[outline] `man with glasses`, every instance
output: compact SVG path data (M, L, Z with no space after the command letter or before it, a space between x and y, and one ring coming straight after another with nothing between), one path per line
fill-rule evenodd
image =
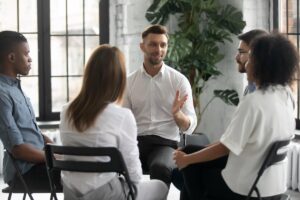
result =
M239 35L238 38L240 41L238 48L238 52L235 58L238 65L238 71L241 73L246 73L246 70L245 65L248 60L249 54L248 56L248 52L250 48L250 43L257 37L268 34L266 31L258 29L254 29L252 30ZM248 84L245 89L244 92L244 96L248 94L253 92L256 88L254 83L250 82L248 82Z

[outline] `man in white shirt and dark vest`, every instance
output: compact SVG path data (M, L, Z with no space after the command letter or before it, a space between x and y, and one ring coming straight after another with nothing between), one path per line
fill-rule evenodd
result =
M197 126L197 118L194 110L191 86L188 80L184 75L172 68L166 65L163 61L166 55L168 47L168 35L167 30L164 26L158 25L152 25L145 30L142 34L142 41L139 46L144 54L144 61L141 68L129 75L128 80L126 93L125 97L124 106L131 109L136 119L138 131L138 143L141 162L144 171L148 171L151 179L158 179L163 181L170 186L172 169L176 167L171 155L177 147L180 137L179 133L191 134Z

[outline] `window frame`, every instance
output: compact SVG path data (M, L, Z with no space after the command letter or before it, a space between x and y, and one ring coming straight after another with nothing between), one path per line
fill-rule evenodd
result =
M39 114L37 118L38 121L52 121L59 120L60 112L52 112L52 102L51 79L51 50L50 37L51 39L50 30L50 0L45 0L41 1L37 0L37 4L38 36L38 73L39 107ZM99 29L100 27L99 36L99 44L109 43L109 0L101 0L99 3Z
M282 32L288 36L297 36L296 48L297 48L299 54L300 50L300 0L297 0L297 28L296 33L290 33L288 29L288 25L289 25L288 21L288 17L289 13L288 14L288 9L286 9L286 28L285 32ZM281 0L273 0L273 29L276 30L280 30L279 23L279 18L280 16L279 11L280 7L279 6L279 1ZM300 75L298 72L297 83L297 92L296 96L297 100L297 106L296 125L296 129L299 129L300 131ZM288 8L288 0L286 0L286 8Z

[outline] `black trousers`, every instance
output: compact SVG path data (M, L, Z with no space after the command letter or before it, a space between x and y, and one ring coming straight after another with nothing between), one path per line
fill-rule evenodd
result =
M50 185L47 173L46 165L44 163L42 164L38 164L33 166L29 171L22 175L29 188L29 190L34 191L51 191L50 189ZM22 189L24 188L22 183L18 176L15 176L14 180L10 181L8 185L17 189L19 188ZM54 184L56 185L57 189L61 189L62 188L61 183L60 171L56 171L58 172L54 174Z
M233 192L227 185L222 177L221 172L225 167L227 162L228 157L225 156L218 159L212 161L190 165L187 167L181 170L181 172L183 175L184 184L181 191L180 200L241 200L245 200L246 196L241 195ZM183 151L187 153L191 153L195 152L204 148L205 147L193 146L187 146ZM280 200L280 194L275 196L261 198L264 200ZM251 198L251 200L256 200L259 198Z
M158 136L152 135L147 136L138 136L138 144L141 162L144 173L149 173L151 179L158 179L164 182L169 186L171 182L171 178L172 170L176 167L175 163L173 159L173 153L176 148L177 150L177 141L169 140Z

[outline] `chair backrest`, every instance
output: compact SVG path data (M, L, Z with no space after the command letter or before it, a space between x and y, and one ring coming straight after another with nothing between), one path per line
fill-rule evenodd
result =
M116 172L123 175L128 185L131 198L135 199L137 193L135 185L131 181L128 172L127 168L122 155L118 149L114 147L84 147L64 146L60 146L51 144L47 144L45 147L46 160L50 184L53 189L55 188L52 182L52 170L60 170L82 172L97 172L101 173L110 172ZM60 155L81 156L103 156L111 158L107 161L91 161L65 160L57 158L56 154Z
M261 167L258 172L258 174L250 190L246 199L246 200L250 199L251 195L253 192L254 190L257 194L258 198L260 198L260 194L259 191L256 186L260 178L266 169L272 165L281 161L286 157L288 150L288 148L287 147L290 142L290 139L288 140L277 141L272 144L270 150L269 150L265 159Z

